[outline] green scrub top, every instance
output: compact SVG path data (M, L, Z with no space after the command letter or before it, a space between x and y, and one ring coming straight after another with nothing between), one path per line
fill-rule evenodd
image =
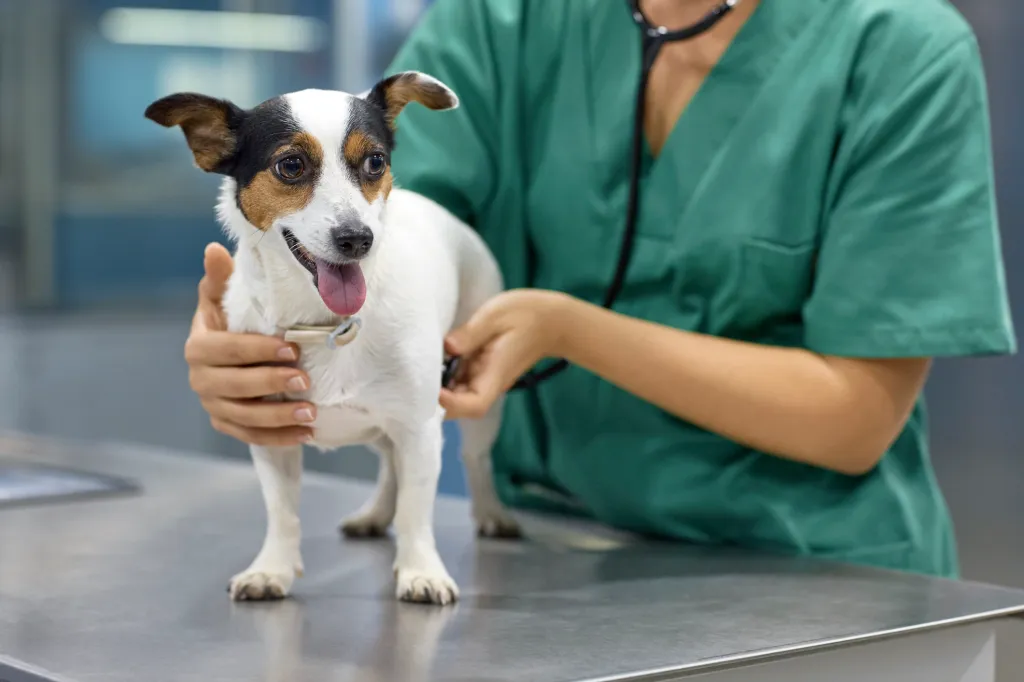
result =
M763 0L685 110L658 157L644 156L636 247L616 311L677 328L762 344L803 347L819 354L871 358L1004 354L1015 351L997 226L985 87L978 47L967 23L941 0ZM599 303L614 270L626 213L634 97L639 77L640 36L623 0L436 0L388 70L422 70L446 82L461 97L461 108L443 114L409 106L399 119L393 170L398 184L432 198L476 228L496 254L509 287L540 287ZM959 569L951 523L929 459L925 406L918 402L905 428L876 468L864 476L848 476L757 452L679 419L575 366L533 390L510 395L493 469L501 499L513 506L583 514L616 527L697 543L728 544L955 577Z

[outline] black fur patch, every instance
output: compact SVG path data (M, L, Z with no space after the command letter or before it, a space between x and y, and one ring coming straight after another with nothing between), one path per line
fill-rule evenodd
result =
M257 174L267 168L275 151L302 130L295 120L287 103L283 98L278 97L267 101L245 112L237 133L238 149L230 175L235 178L239 190L248 185Z
M370 91L365 101L375 109L380 112L385 126L387 126L387 118L385 118L387 114L387 88L396 77L393 76L378 82Z
M346 141L355 130L377 142L384 148L386 161L390 165L390 155L395 147L395 140L394 133L387 123L384 110L371 99L373 93L366 99L354 98L351 105L349 123L345 137ZM342 161L348 168L350 176L355 184L360 184L360 165L354 165L346 160L342 151Z

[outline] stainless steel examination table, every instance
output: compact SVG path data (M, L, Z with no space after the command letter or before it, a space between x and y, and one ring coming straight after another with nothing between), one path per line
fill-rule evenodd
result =
M313 474L306 475L302 503L306 576L297 582L293 599L272 603L231 604L224 589L230 576L247 565L261 544L265 516L254 472L249 465L129 446L81 446L10 435L0 438L0 459L84 470L136 481L141 488L34 503L0 505L0 682L152 682L428 682L674 680L699 675L706 681L829 682L992 682L995 620L1024 613L1024 592L801 560L649 543L590 527L527 517L525 542L479 541L473 535L465 500L440 499L436 513L439 549L463 593L458 606L447 608L397 603L392 596L392 542L341 540L335 524L369 495L369 485Z

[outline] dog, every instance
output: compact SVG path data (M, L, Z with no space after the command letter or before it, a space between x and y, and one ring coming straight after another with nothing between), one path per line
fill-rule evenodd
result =
M443 337L504 288L494 257L474 231L435 202L394 185L390 163L397 120L404 107L414 102L438 112L458 107L458 96L437 78L410 70L383 79L363 95L312 89L286 94L245 110L228 101L194 93L177 93L152 102L144 116L165 127L179 126L200 170L223 175L217 217L235 248L235 267L223 303L229 331L280 335L300 345L300 362L312 381L305 389L271 399L306 399L318 406L310 445L324 451L351 445L368 445L381 460L375 494L356 514L342 521L341 530L348 537L382 536L394 523L396 552L393 566L397 599L445 605L458 600L459 590L436 550L432 520L441 461L443 411L438 402L444 358ZM228 590L234 600L266 600L286 597L303 571L299 509L302 447L250 447L266 508L267 528L262 548L248 568L232 578ZM517 537L520 528L498 499L492 482L490 451L500 426L501 400L483 419L462 421L462 453L476 527L482 536Z

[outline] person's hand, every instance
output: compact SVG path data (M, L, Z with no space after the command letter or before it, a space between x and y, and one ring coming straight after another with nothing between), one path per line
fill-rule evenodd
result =
M445 343L447 352L463 357L463 363L453 389L442 388L440 402L449 419L483 417L495 401L540 360L557 355L562 333L564 317L563 312L571 300L563 294L540 290L522 289L503 292L483 305L467 323L449 334Z
M303 372L284 363L294 363L298 358L298 347L275 337L255 334L228 333L221 302L234 266L231 256L222 245L214 243L206 248L204 260L205 274L199 285L198 303L185 349L185 357L190 369L189 378L191 387L198 395L216 430L250 444L277 446L298 444L309 439L312 433L308 425L315 417L315 406L305 402L273 402L262 400L267 396L284 392L305 390L309 385L309 377Z

